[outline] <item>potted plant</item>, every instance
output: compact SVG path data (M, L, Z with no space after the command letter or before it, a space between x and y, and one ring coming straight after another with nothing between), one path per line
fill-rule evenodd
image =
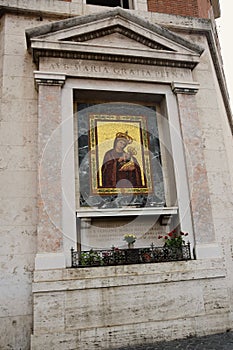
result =
M164 247L181 247L185 244L185 240L183 238L184 236L188 236L188 233L185 233L181 231L178 233L177 234L176 230L172 230L172 231L163 236L161 235L158 236L158 239L164 239Z
M179 260L183 258L183 250L182 248L185 244L186 243L184 239L185 236L188 236L188 233L185 233L181 231L179 232L175 231L177 230L172 230L172 231L168 233L165 235L160 235L159 234L158 239L164 239L164 248L164 254L170 256L168 257L175 260Z
M81 252L79 256L79 265L82 266L99 266L103 265L103 261L102 258L98 252L92 249L89 251Z
M136 235L132 234L125 234L123 239L128 243L128 248L130 249L134 248L134 244L137 238Z

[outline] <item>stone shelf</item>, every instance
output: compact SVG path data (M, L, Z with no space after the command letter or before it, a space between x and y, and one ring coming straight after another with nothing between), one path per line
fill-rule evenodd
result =
M178 214L178 207L146 207L140 208L125 206L127 207L115 208L108 208L104 209L92 208L81 208L77 210L76 214L78 218L85 218L104 217L119 216L117 215L124 216L140 216L138 215L147 216L167 216L174 215Z

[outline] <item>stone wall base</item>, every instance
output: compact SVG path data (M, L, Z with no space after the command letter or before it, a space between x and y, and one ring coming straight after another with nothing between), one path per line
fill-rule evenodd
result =
M231 328L230 305L225 270L221 259L205 260L154 264L130 265L126 266L51 270L35 272L33 288L34 304L34 333L31 339L31 350L70 349L84 350L105 349L113 349L122 346L151 343L158 341L222 332Z

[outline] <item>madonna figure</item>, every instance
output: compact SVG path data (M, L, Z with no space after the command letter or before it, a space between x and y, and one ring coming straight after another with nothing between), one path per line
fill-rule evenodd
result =
M128 147L126 152L125 147L133 142L133 138L127 134L128 132L123 133L119 131L116 135L112 149L106 152L103 161L102 170L102 186L105 188L129 188L142 187L141 169L135 157L134 157L137 153L133 147Z

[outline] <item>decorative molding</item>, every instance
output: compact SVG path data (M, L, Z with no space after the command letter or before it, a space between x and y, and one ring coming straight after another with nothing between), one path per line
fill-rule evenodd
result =
M101 37L117 33L121 34L148 47L149 48L158 50L175 51L170 48L155 41L138 34L131 30L120 25L114 25L107 28L93 31L73 36L67 38L60 41L84 42L90 40L96 39Z
M34 49L33 52L34 60L38 65L39 57L48 57L63 58L89 60L115 62L127 63L147 65L152 65L168 67L192 69L196 66L198 62L193 60L188 62L185 57L178 59L178 54L174 54L173 59L167 55L167 57L159 57L162 51L161 49L156 57L142 57L130 55L126 55L125 51L123 55L119 50L119 54L109 54L111 53L102 54L98 52L89 52L83 52L81 49L80 52L70 51L62 51L60 46L60 50L56 49L52 50L48 49ZM137 50L137 53L140 53L140 50ZM148 52L148 56L150 55Z
M190 94L194 95L198 92L200 84L195 82L175 82L175 81L171 83L171 85L172 91L176 94Z
M58 85L62 87L64 84L66 79L66 75L62 73L45 72L35 71L34 73L34 77L37 90L38 89L38 85Z

